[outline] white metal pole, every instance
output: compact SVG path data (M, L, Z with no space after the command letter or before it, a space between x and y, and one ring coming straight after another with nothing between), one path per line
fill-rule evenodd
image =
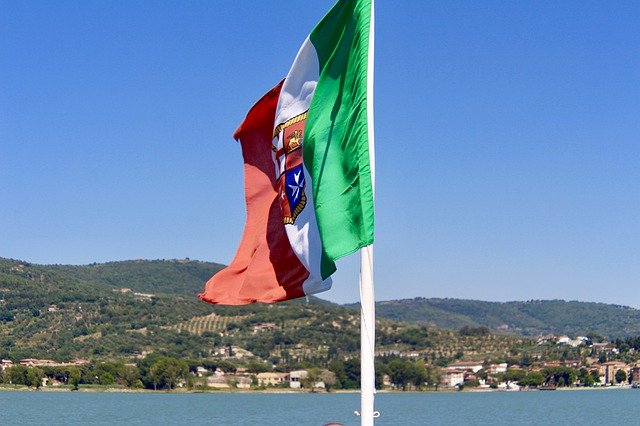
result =
M361 426L373 426L374 420L379 414L374 411L375 379L375 305L373 271L373 245L361 249L360 286L361 316ZM367 113L370 166L372 185L372 191L375 195L375 168L373 95L374 79L374 29L375 25L374 12L374 0L371 0L367 77Z
M361 249L360 291L361 305L361 409L360 413L362 426L372 426L374 422L375 367L374 361L375 349L375 304L373 280L373 246L370 245Z

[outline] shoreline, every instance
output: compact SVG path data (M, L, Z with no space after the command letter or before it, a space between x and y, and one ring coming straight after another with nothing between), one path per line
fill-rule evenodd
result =
M55 393L59 392L100 393L138 393L161 394L320 394L345 394L360 393L359 389L344 389L316 392L304 390L273 388L275 389L188 389L184 388L155 390L118 387L106 387L86 385L75 390L70 386L49 386L38 388L29 387L21 385L0 384L0 392L6 391L25 392L50 392ZM419 391L415 390L407 391L388 389L377 390L378 395L382 393L388 394L431 393L483 393L528 392L543 392L539 389L520 389L516 390L475 388L460 391L453 389L425 390ZM631 385L612 385L608 386L580 387L576 386L556 388L557 391L596 391L633 389Z

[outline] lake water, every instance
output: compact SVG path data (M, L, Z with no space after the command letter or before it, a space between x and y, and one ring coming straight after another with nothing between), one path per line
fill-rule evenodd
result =
M359 418L352 413L360 408L360 394L216 394L132 393L50 392L25 392L1 391L0 396L0 424L13 425L32 424L97 425L125 424L130 425L322 425L330 421L340 422L346 425L359 425ZM376 409L382 413L375 425L425 425L430 424L495 425L565 425L569 424L592 425L627 424L640 425L640 390L632 389L537 392L437 393L379 393L376 397Z

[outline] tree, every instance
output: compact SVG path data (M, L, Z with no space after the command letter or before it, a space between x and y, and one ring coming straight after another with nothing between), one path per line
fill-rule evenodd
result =
M545 383L546 379L545 375L539 371L532 371L527 374L523 379L519 381L519 385L524 386L539 386Z
M350 359L343 362L344 370L344 375L345 383L341 386L346 389L352 389L360 387L360 359ZM334 371L337 377L341 377L338 372Z
M250 360L246 365L247 371L251 373L256 374L269 371L268 367L265 363L254 360Z
M307 375L301 381L303 387L309 389L313 389L316 383L320 381L321 379L322 370L319 368L312 368L307 371Z
M504 380L506 381L513 382L518 382L523 379L526 375L526 371L525 370L517 369L511 369L506 372L504 376Z
M343 361L337 358L329 362L329 370L335 374L336 378L336 388L348 389L348 379L345 370L345 366Z
M335 385L337 380L336 378L336 374L329 370L325 369L323 369L321 375L321 380L325 383L325 387L327 391L330 391Z
M533 360L530 355L526 354L524 354L521 359L520 362L520 364L521 366L526 368L531 366L532 364L533 366Z
M444 374L443 370L435 366L433 366L427 370L431 372L431 377L429 381L434 387L436 391L438 390L438 386L442 381Z
M605 341L605 337L600 334L593 332L591 332L586 334L586 336L590 342L595 343L600 343L604 341Z
M11 312L4 310L0 310L0 322L10 322L14 320L14 316Z
M624 370L620 369L616 371L615 376L616 383L621 383L627 380L627 374Z
M465 325L459 330L459 334L462 336L485 336L489 334L490 332L489 328L485 326L473 327L474 326Z
M81 375L80 369L76 368L78 367L74 367L69 369L68 383L72 385L73 386L72 390L79 390L79 386Z
M545 382L551 384L556 384L559 386L571 386L575 381L577 377L576 371L572 368L561 366L557 367L548 367L542 370L542 372L546 379Z
M38 390L42 385L42 380L45 376L44 372L41 368L37 367L33 367L28 369L26 377L26 384L31 387L36 387Z
M139 370L137 366L129 365L125 365L122 377L122 379L127 387L142 387L142 384L140 380L140 375Z
M593 386L595 383L594 379L591 373L585 368L581 368L578 375L578 379L583 386Z
M427 369L423 365L404 359L397 358L390 361L387 366L388 367L389 375L393 384L402 388L402 390L406 390L412 386L420 389L428 379Z
M177 384L180 379L185 379L188 374L188 364L184 361L173 358L163 357L153 363L149 371L149 376L153 385L154 389L161 388L173 389Z
M15 365L5 371L5 380L12 384L17 385L27 385L28 383L27 376L28 368L22 365Z

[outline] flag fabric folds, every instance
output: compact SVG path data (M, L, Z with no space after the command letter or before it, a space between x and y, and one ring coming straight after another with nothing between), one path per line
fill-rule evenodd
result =
M257 302L272 302L305 296L303 285L309 275L308 270L302 265L293 251L282 224L281 211L275 186L274 166L271 151L273 127L273 118L281 86L281 82L256 103L250 110L245 120L235 132L234 137L240 141L244 160L246 210L247 214L244 232L236 254L230 265L213 276L207 283L204 292L199 296L204 301L217 304L236 305Z
M234 135L240 141L245 164L245 189L247 216L244 233L236 255L230 265L209 279L200 298L210 303L231 304L280 301L328 290L331 286L331 275L336 269L334 261L373 243L373 189L371 163L372 151L369 144L367 101L368 87L369 31L371 0L340 0L329 12L304 41L285 80L271 90L253 106Z

